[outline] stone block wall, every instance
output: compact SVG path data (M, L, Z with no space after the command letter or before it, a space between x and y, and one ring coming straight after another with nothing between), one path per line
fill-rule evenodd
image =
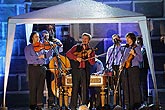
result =
M25 26L23 25L18 25L17 27L16 25L16 30L14 40L12 52L12 55L10 67L8 81L6 99L6 104L8 107L17 106L28 106L28 88L26 78L26 62L24 56L24 47L26 46L25 31ZM5 0L2 2L1 0L0 9L0 50L1 48L0 53L0 104L2 104L3 98L4 71L5 67L5 61L6 49L7 29L7 24L8 18L14 16L25 13L28 5L29 4L23 1L25 0Z

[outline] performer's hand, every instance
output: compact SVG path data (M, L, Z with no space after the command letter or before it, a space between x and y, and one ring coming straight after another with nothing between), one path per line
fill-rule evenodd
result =
M88 55L88 58L92 57L91 56L92 50L91 49L87 51Z
M120 65L119 68L119 70L122 70L124 67L124 65Z
M129 53L135 56L136 56L135 50L131 49Z
M83 61L82 60L82 58L77 58L76 60L79 62Z
M41 55L37 58L41 59L45 58L45 55Z

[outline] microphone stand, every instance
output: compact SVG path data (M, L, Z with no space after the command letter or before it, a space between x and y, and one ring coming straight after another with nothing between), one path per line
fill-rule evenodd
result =
M55 106L56 104L55 109L60 109L58 108L62 107L62 99L61 95L62 91L61 92L62 84L62 74L63 76L62 71L63 73L62 66L63 63L64 67L64 68L67 72L68 74L69 72L66 68L66 66L62 60L61 59L59 55L58 49L55 47L54 50L54 54L56 55L54 55L57 59L57 64L54 64L55 66L58 65L57 67L59 67L57 69L59 73L57 76L56 74L56 76L59 81L57 82L56 80L55 85L56 87L56 82L58 87L59 87L59 94L58 92L59 96L59 105L57 105L58 103L57 104L58 99L56 98L55 102L56 100L56 102ZM61 83L58 83L59 82Z
M121 97L121 93L119 93L119 91L120 87L119 89L120 84L121 72L123 71L124 67L123 63L122 65L120 65L118 72L117 70L118 74L117 72L118 76L117 77L117 81L116 85L114 89L114 94L118 94L116 93L120 94ZM125 50L127 46L124 46L123 53L122 51L122 56L120 57L119 64L120 64L124 54ZM120 67L121 67L121 68L120 69ZM120 90L120 92L121 92L121 91ZM119 98L120 100L120 97ZM122 101L121 102L122 104ZM124 102L124 101L123 100L123 102Z
M103 73L108 71L109 73L110 69L108 68L109 67L109 61L115 49L116 45L114 43L114 46L111 52L105 65L105 70L104 68ZM108 105L110 102L110 84L108 83L110 83L109 79L110 81L110 76L108 76L108 81L107 92L108 92L107 96L108 94L107 99ZM108 66L107 68L107 64ZM112 106L113 106L113 105L112 104Z
M55 90L54 88L54 93L55 93L57 94L56 95L55 95L54 100L54 104L53 109L59 109L60 108L59 103L58 96L60 96L60 94L60 91L56 89L59 88L59 83L57 82L62 82L57 80L60 80L60 77L58 77L62 75L60 75L61 73L60 71L58 76L57 72L56 74L57 69L59 71L59 67L58 66L59 66L58 59L58 52L56 48L55 48L53 53L56 54L52 56L57 58L57 64L55 61L54 66L54 67L58 67L58 68L55 68L54 71L55 73L54 78L55 76L54 80L55 78L54 84L55 82L54 86ZM56 93L57 92L59 92L59 93ZM57 85L56 86L56 84L57 84ZM58 94L59 94L59 95L57 95Z

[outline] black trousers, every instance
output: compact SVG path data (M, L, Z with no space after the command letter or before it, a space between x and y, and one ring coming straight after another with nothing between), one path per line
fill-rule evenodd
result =
M96 108L101 106L101 97L100 93L101 91L100 87L91 87L90 89L89 87L90 93L90 108L96 107Z
M29 86L29 101L30 105L41 105L43 104L42 100L43 102L43 95L45 80L46 72L46 68L43 66L38 66L28 65L28 70Z
M88 94L88 89L90 81L90 76L89 72L86 71L86 69L73 68L71 71L72 75L72 93L70 105L71 109L73 109L73 110L77 107L77 103L79 90L81 87L81 92L80 92L81 94L80 95L82 100L82 104L87 104Z
M47 70L46 73L46 80L48 92L48 106L52 105L54 102L54 95L52 91L51 84L54 78L53 72L52 74L50 70ZM48 68L48 67L47 66L47 68Z
M134 110L135 107L140 106L141 100L140 84L139 73L140 75L140 69L137 67L131 67L127 69L124 70L126 71L122 74L124 75L122 78L124 94L124 101L126 105L128 105L130 110Z
M148 93L148 88L147 81L148 69L146 68L141 68L140 71L140 83L142 94L142 102L146 101L147 103Z

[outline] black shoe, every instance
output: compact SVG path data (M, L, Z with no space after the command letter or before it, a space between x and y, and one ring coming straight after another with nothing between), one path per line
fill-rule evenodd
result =
M56 104L52 103L54 104L49 105L49 109L60 109L60 106Z
M30 108L29 106L30 110L36 110L36 107L38 106L34 105L30 105Z
M69 108L68 106L67 110L76 110L76 108Z
M35 110L42 110L42 106L37 106Z

